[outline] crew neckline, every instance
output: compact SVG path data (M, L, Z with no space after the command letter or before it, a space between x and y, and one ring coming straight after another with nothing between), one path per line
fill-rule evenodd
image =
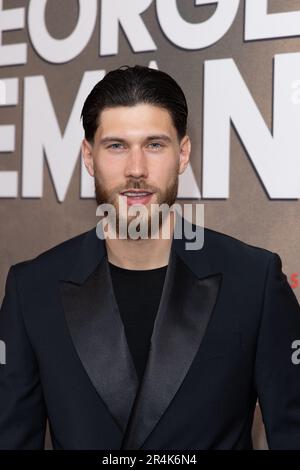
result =
M169 266L167 265L156 268L143 270L129 269L118 266L110 262L108 262L109 265L113 270L125 273L125 272L128 273L132 274L132 275L140 273L150 273L164 271Z

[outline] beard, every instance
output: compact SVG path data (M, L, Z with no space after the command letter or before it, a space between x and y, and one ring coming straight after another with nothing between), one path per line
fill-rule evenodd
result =
M179 163L178 164L176 170L172 176L170 183L163 191L155 186L148 186L144 179L137 180L132 178L128 179L126 186L118 187L108 191L105 187L100 176L96 172L94 178L95 190L95 194L97 205L108 204L114 207L113 220L111 218L111 213L108 212L107 219L108 224L113 227L118 235L120 232L120 226L125 227L126 232L125 237L131 239L130 226L137 215L128 215L128 211L129 207L126 202L120 206L119 202L120 192L130 189L143 190L153 193L150 204L144 205L141 214L142 219L146 228L148 238L152 237L154 233L158 233L170 213L170 209L176 201L178 191L179 177L178 173ZM137 233L141 231L141 223L136 222L134 226ZM164 204L165 210L158 211L160 204ZM151 210L152 203L158 205Z

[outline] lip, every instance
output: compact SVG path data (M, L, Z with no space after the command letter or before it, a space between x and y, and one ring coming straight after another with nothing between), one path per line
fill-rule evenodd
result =
M150 203L151 198L154 193L150 192L149 193L147 196L139 196L139 193L143 193L148 191L146 191L127 190L119 194L122 194L120 195L126 197L127 201L127 205L130 206L134 204L147 204L149 201ZM126 196L124 193L126 192L132 192L136 194L136 196Z
M140 193L144 193L146 192L150 194L151 193L152 195L152 192L146 190L140 189L141 190L133 189L128 189L121 192L121 193L123 196L125 192L130 192L139 194Z

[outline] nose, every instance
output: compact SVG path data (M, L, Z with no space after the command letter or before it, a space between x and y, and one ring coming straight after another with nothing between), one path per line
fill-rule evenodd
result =
M136 177L134 178L141 177L146 178L148 175L147 161L142 149L140 147L132 148L127 157L125 169L125 176L128 177Z

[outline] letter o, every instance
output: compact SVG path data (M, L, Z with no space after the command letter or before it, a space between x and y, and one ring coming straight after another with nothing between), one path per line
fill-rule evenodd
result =
M62 39L56 39L51 36L48 31L45 22L45 11L48 0L31 0L29 5L28 16L28 28L30 37L33 45L37 53L44 59L52 63L64 63L70 61L79 55L84 49L88 43L92 35L95 25L97 14L97 0L89 0L89 6L87 9L86 0L79 0L79 17L75 28L71 34L66 38Z

